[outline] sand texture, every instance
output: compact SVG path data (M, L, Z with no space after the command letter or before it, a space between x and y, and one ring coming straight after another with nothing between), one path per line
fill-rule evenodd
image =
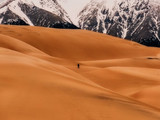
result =
M53 29L40 27L18 26L13 26L1 25L0 28L0 120L160 120L160 49L143 46L137 43L98 33L82 30L71 30ZM80 69L77 68L77 64L80 64Z

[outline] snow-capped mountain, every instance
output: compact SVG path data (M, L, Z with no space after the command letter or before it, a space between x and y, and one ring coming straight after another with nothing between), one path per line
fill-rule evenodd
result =
M3 24L15 24L22 23L28 25L42 26L46 27L65 28L78 28L74 25L73 25L68 15L65 11L59 4L57 1L58 0L7 0L3 2L2 2L0 6L0 23Z
M91 30L104 33L123 38L135 41L145 45L152 46L156 46L160 47L160 1L158 0L91 0L91 2L87 4L84 8L79 14L79 19L78 23L80 28L85 29Z

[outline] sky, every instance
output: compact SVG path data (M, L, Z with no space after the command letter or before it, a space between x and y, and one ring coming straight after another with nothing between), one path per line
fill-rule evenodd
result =
M4 1L5 0L0 0L0 2Z
M82 11L82 9L86 4L87 3L88 3L92 0L58 0L61 1L62 5L61 3L62 6L70 16L72 20L75 20L75 18L79 12L81 9Z

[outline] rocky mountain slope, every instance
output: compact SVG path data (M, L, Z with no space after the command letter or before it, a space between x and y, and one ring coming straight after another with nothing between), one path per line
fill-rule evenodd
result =
M3 24L19 24L24 23L21 25L42 26L46 27L63 28L78 28L74 25L73 25L67 14L63 9L58 3L56 0L33 0L9 0L3 2L0 7L0 23Z
M79 20L78 25L79 23L80 28L85 29L91 30L103 33L107 33L107 34L135 41L145 45L151 46L155 46L160 47L160 13L159 15L160 7L160 2L157 0L150 1L148 0L111 0L113 1L107 0L91 0L91 2L85 6L85 7L79 14Z

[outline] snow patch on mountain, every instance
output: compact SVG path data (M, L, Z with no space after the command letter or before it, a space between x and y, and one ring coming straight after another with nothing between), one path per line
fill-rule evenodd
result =
M21 9L18 5L19 0L18 2L18 0L14 1L13 0L12 4L9 4L8 7L9 11L10 10L17 15L21 17L20 18L29 24L29 25L34 26L33 24L27 16L23 13Z
M71 21L65 10L62 8L56 0L5 0L7 1L3 1L0 5L0 9L1 9L6 6L18 6L18 3L30 5L28 6L35 6L42 9L52 13L56 15L61 17L63 19L69 22L71 22Z
M150 0L150 3L154 5L160 5L160 0Z
M0 23L2 24L21 25L29 25L34 26L32 25L39 26L55 28L77 29L78 28L74 25L72 23L67 13L66 12L57 1L58 0L8 0L3 2L0 5Z
M154 1L148 0L91 0L91 2L86 5L80 12L78 18L79 19L78 24L80 28L94 31L108 34L126 39L135 40L133 41L139 42L146 45L153 46L160 46L160 42L158 42L160 39L160 15L158 11L160 11L160 1L158 0L152 0Z
M4 17L0 18L0 24L2 22L3 18Z

